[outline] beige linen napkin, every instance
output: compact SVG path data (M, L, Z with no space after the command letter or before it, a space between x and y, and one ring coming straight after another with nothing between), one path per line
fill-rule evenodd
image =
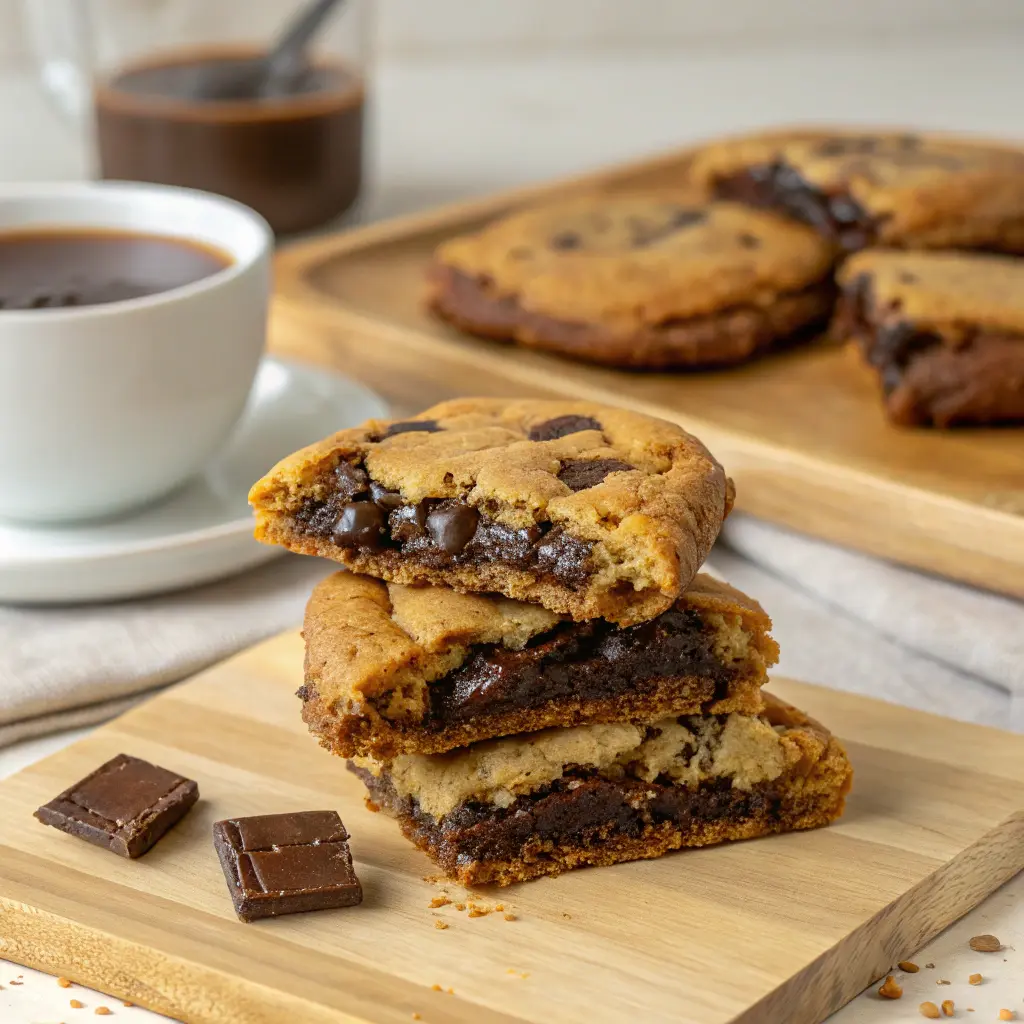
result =
M1024 730L1024 604L903 569L736 514L729 520L707 568L756 597L771 614L782 650L780 673L968 720ZM183 678L267 636L298 625L311 588L333 565L316 559L286 556L266 566L220 583L166 596L116 604L43 609L0 607L0 748L29 737L106 720L163 685Z

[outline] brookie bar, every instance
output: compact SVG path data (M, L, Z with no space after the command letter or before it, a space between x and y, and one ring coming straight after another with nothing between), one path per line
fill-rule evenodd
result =
M479 740L555 726L573 726L588 722L652 721L668 715L759 711L767 668L776 662L779 649L769 634L771 621L757 603L733 588L701 573L673 606L650 621L622 628L602 620L570 622L540 607L493 596L461 594L446 588L392 585L347 573L336 573L318 584L307 607L304 628L307 650L302 698L304 719L325 747L342 756L441 752Z
M666 610L690 581L712 546L732 502L732 489L721 468L699 441L673 424L642 415L588 403L467 399L441 404L406 422L373 422L334 435L285 459L252 488L249 498L257 514L257 538L298 551L332 558L357 571L403 584L443 584L462 591L495 592L580 619L602 617L621 624L637 623Z
M841 745L820 725L789 705L767 694L764 714L670 718L645 726L626 724L588 725L490 741L442 755L403 755L386 762L356 757L348 765L365 783L372 803L397 818L405 835L453 878L464 884L508 884L577 867L659 856L671 850L824 825L840 816L853 774Z

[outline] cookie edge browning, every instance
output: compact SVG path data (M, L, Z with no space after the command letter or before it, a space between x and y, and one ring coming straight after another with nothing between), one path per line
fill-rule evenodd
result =
M655 526L647 535L646 555L660 570L657 582L644 590L626 590L630 579L622 577L600 591L591 586L577 593L564 586L536 579L536 574L491 562L436 570L403 562L394 552L371 553L339 547L322 538L301 534L291 528L288 504L299 502L302 491L330 472L348 455L364 456L373 437L384 435L391 423L409 420L371 420L309 445L278 462L249 492L249 501L256 513L255 538L263 543L279 545L298 553L326 557L355 571L403 584L445 585L467 592L497 592L577 619L604 618L624 626L644 621L666 610L691 581L713 545L732 504L734 488L723 469L701 441L676 424L629 410L597 403L550 400L467 398L442 402L416 415L413 420L439 420L463 414L521 409L536 414L538 421L568 414L625 417L650 423L664 436L661 441L672 464L663 476L679 474L672 508L662 508L657 515L647 508L630 517ZM663 494L660 506L670 503Z
M334 601L339 590L360 591L379 611L381 628L406 645L402 655L411 665L421 665L431 655L393 623L385 584L339 572L318 583L307 606L303 635L306 641L304 684L299 690L303 720L324 748L342 757L367 755L384 759L402 753L439 754L473 742L552 727L568 727L596 722L649 721L675 714L759 713L763 707L761 691L769 668L778 661L779 647L770 633L772 621L757 601L730 585L700 573L676 603L710 614L738 615L759 665L731 680L727 697L705 704L677 700L673 703L662 693L649 694L631 700L627 697L583 701L559 713L546 706L486 717L436 733L401 730L364 700L349 714L339 710L339 703L360 699L351 683L329 679L340 659L342 672L352 663L343 652L355 650L359 642L366 645L366 624L350 629L347 612ZM386 686L400 668L394 661L382 664L380 675L368 683Z
M992 166L964 171L928 192L921 202L923 191L919 186L883 186L878 193L889 198L879 207L864 208L876 221L874 245L900 247L989 249L1009 253L1024 253L1024 217L1019 212L1024 206L1024 151L1018 148L966 137L939 133L853 126L838 126L830 130L798 127L711 140L698 149L689 164L689 175L694 185L712 196L716 179L783 158L785 147L825 141L831 138L870 137L894 139L910 134L926 143L984 152L1022 162L1016 174L1004 166Z
M637 332L617 333L601 325L572 322L525 310L513 297L488 296L483 285L458 269L436 261L428 268L426 306L439 318L463 332L492 340L507 341L580 361L631 370L708 369L740 365L794 340L794 336L826 323L835 294L830 282L824 281L797 292L779 293L771 304L730 307L713 314L681 320L669 326L651 325ZM470 291L475 291L469 304L463 300Z
M642 837L612 837L595 846L549 845L542 860L467 861L444 849L444 843L433 842L428 828L417 821L401 798L392 799L385 786L371 786L372 774L349 763L349 767L368 787L371 810L383 809L397 821L405 837L434 861L449 878L464 885L491 885L504 886L585 866L605 866L631 860L657 858L672 850L823 827L841 818L853 780L853 768L842 744L819 722L774 695L766 694L764 714L772 725L778 726L801 747L801 760L783 777L787 784L782 802L789 805L789 812L777 823L754 818L704 823L698 834L684 837L683 830L669 822L647 827Z

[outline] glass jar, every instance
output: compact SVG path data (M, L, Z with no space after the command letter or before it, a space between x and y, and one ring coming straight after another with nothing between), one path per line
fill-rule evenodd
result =
M366 63L370 0L153 0L24 0L24 14L38 53L43 82L65 112L83 127L98 176L193 187L235 198L261 213L279 235L305 231L333 221L354 208L362 188L366 125ZM303 14L322 15L318 29L306 44L292 47L272 62L267 58L274 46Z

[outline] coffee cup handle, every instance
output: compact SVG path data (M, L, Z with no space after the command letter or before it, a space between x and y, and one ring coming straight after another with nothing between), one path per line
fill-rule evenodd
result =
M88 7L84 0L22 0L23 22L44 89L61 115L76 128L83 128L91 108L91 81L92 77L91 30Z

